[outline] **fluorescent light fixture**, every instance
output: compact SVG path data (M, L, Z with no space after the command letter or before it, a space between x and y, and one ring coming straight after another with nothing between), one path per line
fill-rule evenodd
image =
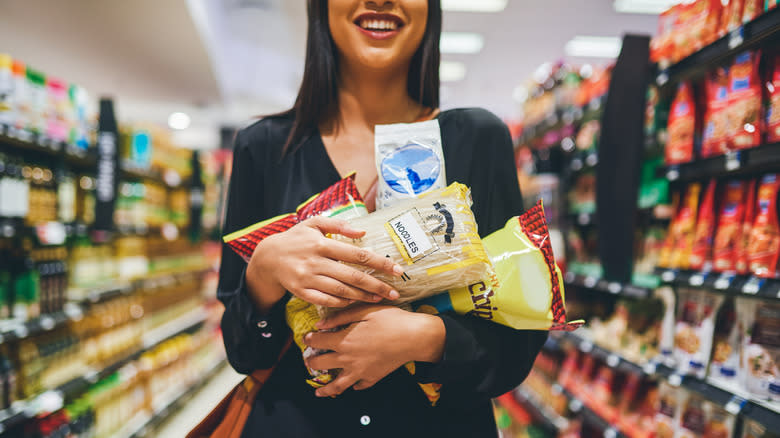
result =
M504 10L507 6L508 0L441 0L441 8L446 11L465 12L499 12Z
M465 78L466 72L466 65L460 62L448 61L441 61L440 66L440 82L452 82L459 81Z
M622 42L620 38L616 37L588 36L576 36L565 44L565 54L572 57L586 57L609 58L616 58L619 54L622 46Z
M616 12L620 13L641 14L647 14L658 15L680 1L678 0L615 0L613 5Z
M174 112L169 115L168 120L168 124L171 129L180 130L187 129L190 125L191 121L190 117L186 114L182 112Z
M441 53L450 54L474 54L480 52L484 45L484 38L481 34L465 32L441 32L440 49Z

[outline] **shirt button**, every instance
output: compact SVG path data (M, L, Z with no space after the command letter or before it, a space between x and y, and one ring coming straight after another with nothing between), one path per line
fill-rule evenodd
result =
M365 415L360 418L360 423L364 426L370 425L371 419L369 416Z
M262 328L263 328L267 327L268 323L266 320L261 320L257 323L257 327Z
M262 332L262 336L265 338L270 338L272 337L272 333L268 332L264 332L263 334Z

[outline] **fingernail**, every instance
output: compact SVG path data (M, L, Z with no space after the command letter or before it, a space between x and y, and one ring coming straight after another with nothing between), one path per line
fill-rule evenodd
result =
M311 333L307 334L306 334L303 339L304 343L308 344L310 341L311 335L312 337Z
M395 300L399 298L400 296L399 292L392 290L389 294L389 296L391 300Z
M402 276L404 274L404 270L403 269L400 265L396 264L393 267L393 273L398 276Z
M382 300L382 297L377 295L375 295L371 297L371 298L373 302L378 302Z
M318 397L323 397L323 395L321 391L320 390L316 390L318 391L315 391L315 395Z

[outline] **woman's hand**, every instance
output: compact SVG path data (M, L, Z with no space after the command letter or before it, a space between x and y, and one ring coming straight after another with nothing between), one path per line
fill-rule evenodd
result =
M347 309L317 324L317 329L324 330L345 326L342 330L331 332L315 332L304 336L304 341L308 346L332 352L309 358L306 362L307 368L320 370L341 369L338 378L315 392L318 397L337 396L352 386L357 390L367 389L404 364L411 361L438 362L443 354L446 331L444 324L439 317L426 314L410 312L391 306L371 305Z
M269 236L258 244L247 268L246 275L247 286L261 313L267 311L289 291L296 296L313 304L330 307L343 307L355 301L377 302L384 298L392 300L397 299L399 295L391 286L339 261L366 266L393 275L402 275L403 269L391 260L355 246L328 238L325 234L338 234L350 238L361 238L366 232L351 228L347 222L323 217L315 217L298 224L285 232Z

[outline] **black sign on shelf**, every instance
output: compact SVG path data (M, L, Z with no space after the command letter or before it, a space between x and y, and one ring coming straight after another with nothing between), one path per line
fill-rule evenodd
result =
M119 139L118 127L114 113L113 100L104 97L100 102L100 107L97 138L97 168L95 214L94 229L99 230L112 230L114 226L114 212L117 194L119 155L118 147Z
M190 186L190 214L189 229L190 235L193 240L198 240L202 226L202 217L204 201L204 185L202 179L201 165L198 151L193 151L192 158L192 178Z

